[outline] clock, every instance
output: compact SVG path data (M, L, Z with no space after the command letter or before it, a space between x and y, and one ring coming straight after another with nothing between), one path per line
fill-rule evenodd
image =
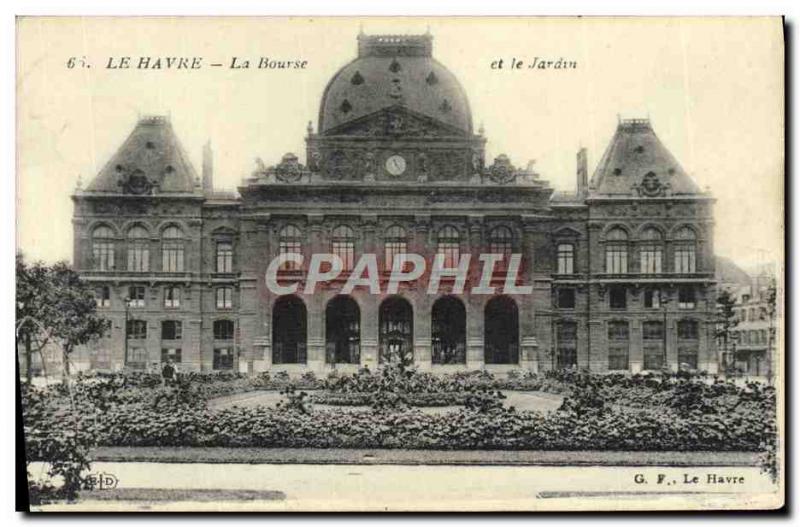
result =
M404 173L406 169L406 160L402 156L398 155L392 155L386 160L385 164L385 168L388 173L393 176L398 176Z

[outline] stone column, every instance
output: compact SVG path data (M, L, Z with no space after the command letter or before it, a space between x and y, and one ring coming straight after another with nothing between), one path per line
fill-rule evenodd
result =
M373 370L378 366L379 308L381 296L371 294L367 287L355 291L353 296L358 295L359 303L361 307L360 318L360 364ZM381 269L381 259L378 254L380 245L379 240L377 215L370 214L361 216L363 233L363 254L374 254L378 262L379 273Z
M302 296L307 308L307 367L313 371L322 372L325 367L325 331L324 314L325 308L322 294L315 294ZM307 271L313 253L330 252L325 248L323 214L308 214L309 240L308 249L305 255L304 266Z
M643 345L642 324L641 320L635 319L630 321L629 348L629 368L632 373L638 373L642 371L644 358L643 353Z
M431 365L431 304L427 289L427 280L416 282L407 286L405 295L412 305L414 326L413 330L414 364L423 369L429 369ZM409 251L423 255L429 270L432 263L434 250L430 242L430 215L415 215L414 236ZM430 275L426 272L423 277Z
M465 305L467 320L467 368L470 370L482 369L485 365L484 344L484 305L489 295L471 295Z

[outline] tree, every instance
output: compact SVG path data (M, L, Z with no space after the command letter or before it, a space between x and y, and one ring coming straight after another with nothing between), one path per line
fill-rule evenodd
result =
M76 347L89 342L106 334L110 327L110 321L98 315L93 289L72 270L66 262L60 262L48 267L38 262L29 266L25 264L23 255L17 254L17 345L24 343L28 364L27 381L31 381L30 362L34 349L40 352L49 342L58 342L62 348L65 367L64 370L65 380L69 374L69 357Z
M729 350L727 345L731 339L733 330L737 324L736 316L733 308L736 303L736 298L729 290L725 289L719 295L717 299L717 328L715 334L716 338L722 340L722 347L726 357Z

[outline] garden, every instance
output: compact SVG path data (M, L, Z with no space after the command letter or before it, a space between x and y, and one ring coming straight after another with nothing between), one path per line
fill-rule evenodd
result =
M225 447L363 448L449 450L588 450L661 451L742 451L763 453L765 469L775 472L776 396L774 388L756 383L741 385L707 376L685 374L602 375L576 371L556 371L538 374L516 370L499 377L483 370L440 375L397 366L319 378L310 372L294 379L284 372L246 376L232 373L182 374L172 385L164 386L159 375L123 373L80 376L70 383L41 388L24 385L22 391L28 461L50 462L52 474L64 478L63 493L77 492L83 482L76 473L87 468L89 448L105 446L150 447ZM539 394L557 402L548 412L517 408L506 399L512 393ZM273 404L219 405L214 402L247 393L272 395Z

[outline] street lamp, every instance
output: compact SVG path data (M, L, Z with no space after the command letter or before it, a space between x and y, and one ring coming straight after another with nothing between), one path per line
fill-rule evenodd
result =
M123 367L127 367L129 359L128 356L128 329L130 300L129 296L124 298L125 314L125 321L123 330L124 332L124 363Z
M663 294L659 293L660 299L660 305L663 311L663 340L662 363L662 369L668 367L667 354L667 307L670 302L668 296Z

